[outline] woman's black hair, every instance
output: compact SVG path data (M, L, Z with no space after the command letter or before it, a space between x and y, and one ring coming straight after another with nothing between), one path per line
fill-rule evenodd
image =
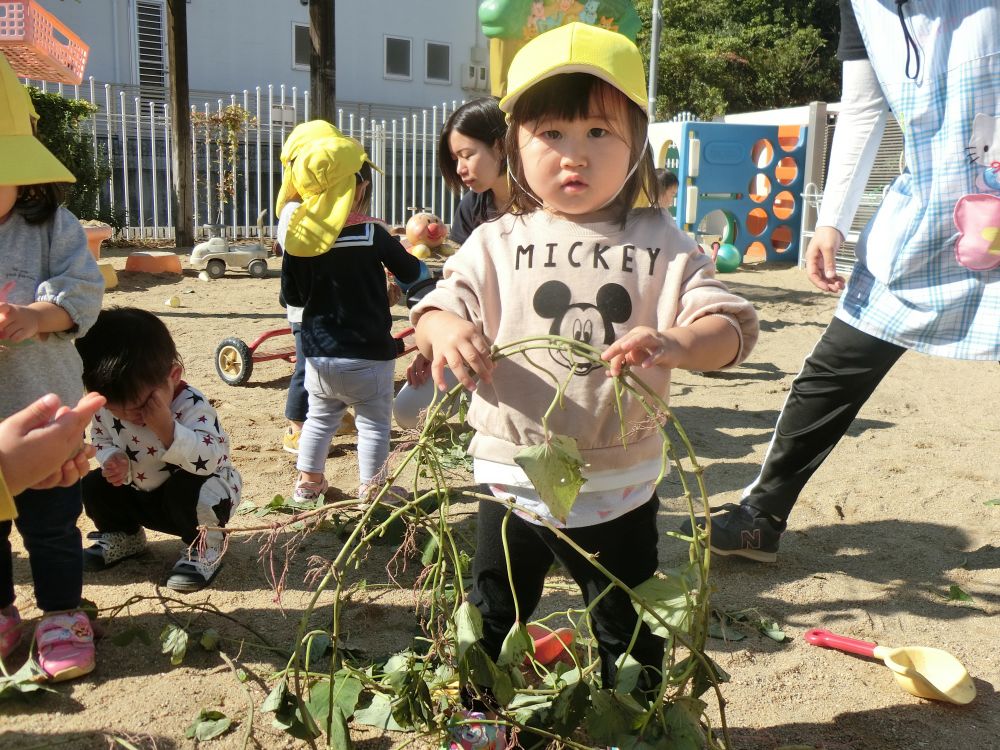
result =
M498 145L502 148L507 128L504 114L499 107L498 100L494 98L482 98L469 101L454 110L445 123L440 134L438 146L438 166L447 185L456 193L461 193L465 188L457 172L457 160L451 152L449 139L451 134L456 131L465 136L479 141L490 146Z
M166 325L153 313L138 308L126 307L113 307L101 311L95 323L86 335L76 340L76 347L83 363L83 381L86 388L104 395L109 403L120 405L132 404L149 388L162 385L169 376L172 368L183 363Z
M518 138L518 125L537 121L548 117L573 121L593 115L601 116L610 120L614 110L621 108L626 132L616 134L630 143L630 164L639 164L611 204L617 209L616 221L623 227L641 192L651 206L658 206L658 194L654 164L648 144L648 118L645 111L629 99L617 88L601 79L586 73L570 73L556 75L543 80L524 91L515 102L506 139L505 149L514 179L509 203L502 212L530 212L540 207L537 198L528 192L521 160Z
M41 224L51 219L64 200L64 183L46 183L19 187L17 197L12 210L21 216L29 224Z

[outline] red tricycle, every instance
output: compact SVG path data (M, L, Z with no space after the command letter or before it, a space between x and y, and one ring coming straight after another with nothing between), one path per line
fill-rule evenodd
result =
M266 331L248 344L238 337L227 337L220 342L215 351L215 369L220 378L230 386L243 386L251 376L254 364L279 359L294 364L296 357L294 342L290 326ZM415 344L406 345L404 340L412 334L414 329L409 327L393 335L397 341L399 350L398 357L415 350ZM276 345L272 344L260 349L263 344L272 338L286 336L290 337Z

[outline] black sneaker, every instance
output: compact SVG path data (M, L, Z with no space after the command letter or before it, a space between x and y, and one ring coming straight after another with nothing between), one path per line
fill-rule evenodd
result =
M781 534L787 524L772 521L763 515L755 515L749 506L729 503L712 509L713 514L711 525L710 548L713 553L725 556L737 556L760 562L775 562ZM681 530L684 534L692 535L690 518L681 523ZM703 519L697 521L698 528L704 528L705 522Z
M215 549L209 547L200 553L196 551L185 552L174 566L166 581L166 587L179 592L191 592L198 591L206 587L214 578L222 566L221 554Z

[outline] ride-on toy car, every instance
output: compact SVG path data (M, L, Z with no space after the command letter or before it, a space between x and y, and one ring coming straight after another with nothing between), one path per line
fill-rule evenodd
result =
M203 269L210 278L216 279L222 277L228 268L245 269L252 278L263 278L267 276L267 258L269 253L260 240L256 243L244 245L230 245L225 237L213 237L204 242L200 243L192 250L188 264L195 269ZM266 208L257 217L258 237L263 238L263 220L267 212Z

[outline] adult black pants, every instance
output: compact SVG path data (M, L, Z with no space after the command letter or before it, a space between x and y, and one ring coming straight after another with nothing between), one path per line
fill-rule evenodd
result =
M802 489L848 429L861 408L906 349L862 332L835 317L824 333L793 383L780 415L759 475L744 492L743 501L762 513L784 520L788 517Z

